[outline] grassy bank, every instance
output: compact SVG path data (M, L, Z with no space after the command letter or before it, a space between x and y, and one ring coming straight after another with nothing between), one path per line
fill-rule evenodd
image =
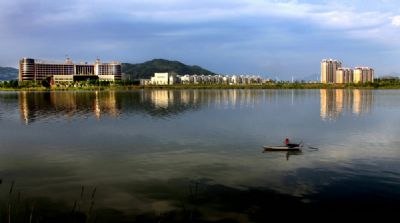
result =
M110 82L100 83L75 83L68 86L46 86L41 83L31 82L25 82L21 83L15 82L6 82L0 83L0 91L73 91L77 91L81 90L85 91L108 90L126 90L149 89L400 89L400 81L395 80L393 81L377 81L373 83L355 84L333 84L311 83L298 83L276 82L261 84L235 85L215 84L186 84L164 85L150 85L142 86L126 82L108 83Z

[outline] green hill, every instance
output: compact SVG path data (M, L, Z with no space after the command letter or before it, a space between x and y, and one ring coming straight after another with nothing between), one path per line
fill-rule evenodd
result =
M9 80L13 80L18 79L18 69L10 67L0 67L0 81Z
M132 79L148 79L153 76L155 72L174 72L180 75L188 74L192 75L195 74L214 75L216 74L203 68L199 66L194 66L186 65L178 61L172 61L161 59L156 59L143 63L136 64L122 63L122 73L126 74Z

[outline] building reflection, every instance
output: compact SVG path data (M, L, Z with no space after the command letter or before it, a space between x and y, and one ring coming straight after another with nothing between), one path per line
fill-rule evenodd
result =
M20 116L24 123L28 124L38 119L52 119L60 116L64 116L70 119L74 117L80 117L87 118L91 116L100 119L105 115L109 117L117 117L122 114L137 113L144 113L152 116L161 117L166 117L176 115L187 111L210 107L215 107L219 109L238 109L244 107L252 107L258 103L263 103L261 99L278 100L277 95L285 95L291 92L278 92L272 93L268 91L246 90L161 90L148 90L124 92L112 91L78 92L19 92L19 98Z
M339 89L320 89L320 116L322 120L335 120L339 118L344 112L350 112L356 115L361 115L370 112L374 102L373 91L369 90L361 90L357 89L353 90Z
M100 92L94 92L19 92L19 103L21 120L26 124L28 124L38 119L51 119L62 116L69 118L78 117L84 118L92 116L96 117L98 120L103 115L107 115L113 117L120 115L120 107L117 102L115 92L110 91Z
M21 119L27 124L39 119L54 119L58 117L66 117L67 119L78 118L86 118L93 117L100 120L103 117L117 117L121 115L139 114L145 114L155 117L166 118L179 115L185 112L209 108L220 109L228 109L233 110L247 108L254 108L262 104L287 104L300 103L309 96L315 97L315 91L287 90L261 90L247 89L217 90L173 90L157 89L155 90L121 91L102 91L80 92L19 92L19 103Z
M120 115L121 109L119 105L118 107L117 99L114 91L112 91L106 92L106 94L96 91L95 94L94 111L96 118L100 119L100 118L102 114L106 114L112 117L116 117Z
M29 113L29 109L27 96L27 92L20 92L19 95L19 105L21 120L26 124L30 123L29 122L29 117L30 117Z
M148 91L144 91L141 97L143 103L149 102L157 109L173 108L175 106L184 106L186 105L199 107L198 106L206 107L213 106L229 108L233 108L245 106L252 106L259 101L258 99L266 93L261 91L243 90L204 90L206 91L198 90L182 90L178 91L172 90L150 90Z

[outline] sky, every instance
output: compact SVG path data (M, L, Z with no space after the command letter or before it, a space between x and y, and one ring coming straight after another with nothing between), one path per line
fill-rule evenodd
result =
M175 60L192 65L198 65L217 73L226 74L257 74L266 77L283 79L300 78L320 73L320 59L329 58L341 60L345 67L365 66L374 67L377 76L395 72L400 74L400 0L337 0L333 1L317 0L81 0L0 0L0 66L8 66L17 67L19 58L26 57L55 61L63 61L67 55L75 62L85 61L92 62L98 57L104 61L116 61L132 63L139 63L156 58Z

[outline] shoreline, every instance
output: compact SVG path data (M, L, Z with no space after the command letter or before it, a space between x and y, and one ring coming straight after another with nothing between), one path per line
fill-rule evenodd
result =
M0 86L0 91L6 92L7 91L95 91L118 90L130 90L153 89L183 90L192 89L300 89L298 90L307 89L358 89L381 90L400 90L400 83L374 82L375 83L355 84L333 84L311 83L276 83L258 84L236 85L214 84L186 84L164 85L128 85L120 84L100 86L96 85L70 86L65 87L55 86L48 87L37 85L19 86L21 87L9 86Z

